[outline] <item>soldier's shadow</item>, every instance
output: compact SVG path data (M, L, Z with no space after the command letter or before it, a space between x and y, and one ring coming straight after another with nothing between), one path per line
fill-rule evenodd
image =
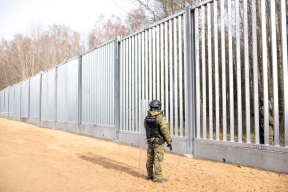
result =
M129 174L135 177L139 177L137 171L134 170L138 168L136 168L120 162L114 160L109 158L97 155L91 153L88 155L81 155L77 154L79 157L80 158L86 161L88 161L98 165L102 166L107 169L112 169L123 172L127 172L127 174ZM144 176L140 176L141 178L145 178Z

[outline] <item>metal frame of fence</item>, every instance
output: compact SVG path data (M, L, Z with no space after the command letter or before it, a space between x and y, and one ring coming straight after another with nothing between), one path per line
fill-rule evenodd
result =
M154 24L123 38L117 37L61 64L45 72L41 72L17 84L0 91L0 116L15 118L42 126L90 135L102 138L106 138L134 145L139 145L140 129L143 125L143 103L155 99L161 100L170 129L170 133L173 139L173 152L189 154L215 160L229 158L231 162L273 170L288 172L282 165L288 160L288 98L287 89L283 89L284 119L284 146L279 146L279 114L277 60L275 21L275 0L271 1L270 11L271 19L271 29L266 29L265 1L261 1L261 16L262 48L257 47L256 13L255 0L251 1L252 18L251 25L252 38L248 37L248 22L247 1L243 0L243 11L239 9L239 0L232 1L228 0L206 0L193 7L188 7L184 10ZM274 144L269 146L268 78L267 73L267 30L270 30L271 36L273 89ZM281 44L282 52L281 57L283 72L283 87L287 87L288 80L287 67L286 7L285 0L281 0L281 11L280 15L281 27ZM265 137L264 144L260 144L259 117L259 96L258 87L259 83L263 84L264 116L264 127ZM263 54L262 61L262 71L258 70L257 54ZM240 14L243 14L243 34L240 33ZM263 73L263 83L258 81L258 73ZM249 43L252 44L252 57L248 53ZM249 62L253 65L253 72L249 71ZM241 69L244 68L245 78L241 77ZM255 139L251 139L251 130L254 130ZM240 46L241 35L243 35L243 47ZM255 103L249 103L252 96ZM254 88L250 91L251 80ZM261 159L264 152L266 160ZM244 106L246 112L241 114ZM242 61L240 54L245 55ZM253 122L250 116L254 113ZM244 84L244 92L240 88ZM232 4L235 9L232 13ZM226 31L228 35L225 41ZM254 58L250 62L249 57ZM16 105L15 100L20 101ZM234 99L238 100L236 105ZM250 108L254 110L252 114Z

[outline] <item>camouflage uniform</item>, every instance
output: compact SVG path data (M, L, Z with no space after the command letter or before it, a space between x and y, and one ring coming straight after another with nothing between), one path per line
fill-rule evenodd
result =
M260 144L264 144L264 108L262 105L259 110L259 118L260 128L259 126L260 132ZM274 135L274 128L273 130L274 124L274 120L272 114L271 116L272 111L270 108L269 113L269 144L272 145L273 145Z
M155 180L161 180L162 178L162 169L161 165L164 158L164 147L165 143L161 144L163 145L158 144L158 142L159 138L152 138L147 141L148 142L147 159L146 165L148 176L149 177L153 177L153 164L154 166L154 172ZM156 111L148 111L148 116L150 117L158 115L156 119L157 126L158 124L160 128L160 130L165 140L168 144L172 144L172 140L170 134L167 122L165 117L163 114L163 110L160 110ZM146 120L145 118L144 123L144 127L146 128L147 127Z

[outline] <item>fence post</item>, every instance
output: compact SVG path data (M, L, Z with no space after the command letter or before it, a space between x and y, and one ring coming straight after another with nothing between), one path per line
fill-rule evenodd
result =
M120 118L120 71L119 62L120 64L119 57L119 50L120 52L119 45L119 41L121 37L120 36L116 36L114 43L115 43L114 50L114 89L115 109L114 113L115 115L115 136L114 140L118 141L119 139Z
M7 101L8 105L7 108L8 106L7 110L8 108L8 118L6 119L9 119L9 111L10 113L9 109L10 105L9 107L10 94L10 85L8 88L8 103Z
M184 73L185 79L185 130L185 134L187 138L187 143L186 152L187 156L189 156L193 155L192 144L193 146L192 140L195 126L193 126L194 122L196 122L192 118L193 113L192 108L192 99L194 99L192 96L193 91L192 88L192 67L191 69L192 61L192 56L194 59L194 49L192 53L192 21L193 23L191 11L189 7L186 7L185 14L186 19L185 20L185 40L186 38L185 45L185 54L186 58L184 66L185 70L185 75Z
M22 82L24 81L21 81L20 86L20 113L19 114L20 118L19 116L20 120L18 121L21 121L21 109L22 101L21 103L22 99Z
M54 94L54 128L52 129L56 129L57 115L57 76L58 66L55 66L55 79Z
M42 73L43 73L41 70L40 75L40 87L39 92L40 90L39 99L39 122L38 126L40 126L41 118L41 111L42 97Z
M79 55L78 62L78 132L76 133L81 133L80 128L80 126L82 122L82 55Z

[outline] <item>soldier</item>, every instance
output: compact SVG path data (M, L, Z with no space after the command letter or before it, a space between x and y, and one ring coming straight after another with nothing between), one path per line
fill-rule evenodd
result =
M260 100L259 113L259 121L260 127L259 125L260 131L260 144L264 144L264 101L262 100ZM273 145L274 135L274 128L273 130L274 124L274 120L272 114L272 104L269 100L268 102L269 114L269 144L272 145Z
M163 114L163 110L161 110L161 102L157 100L154 100L149 103L150 109L144 121L144 126L146 129L146 133L148 145L146 166L148 175L148 180L153 180L161 183L169 181L162 177L162 169L161 165L164 158L164 143L167 142L167 146L172 150L172 141L166 120L165 116ZM153 164L154 166L154 175L153 172Z

